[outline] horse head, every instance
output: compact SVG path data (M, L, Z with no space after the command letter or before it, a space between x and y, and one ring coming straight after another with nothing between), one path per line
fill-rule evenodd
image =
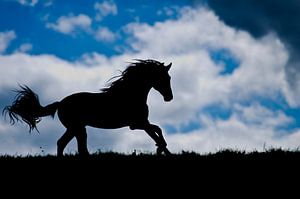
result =
M165 101L168 102L172 100L173 99L173 95L171 87L171 78L168 72L170 70L172 63L171 63L166 66L165 67L164 63L161 63L161 64L157 69L155 73L155 75L153 79L153 88L159 92L164 98Z

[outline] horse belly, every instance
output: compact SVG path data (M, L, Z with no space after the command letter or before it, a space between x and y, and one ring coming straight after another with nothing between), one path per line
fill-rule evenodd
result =
M110 109L105 108L103 107L102 109L98 110L93 114L90 115L94 118L90 118L88 125L93 127L100 128L105 128L109 129L120 128L128 126L133 126L146 123L148 122L148 109L146 106L142 107L136 107L136 109L121 108L120 106L115 106L114 108L110 107Z
M93 123L88 123L87 126L90 126L96 128L111 129L115 129L124 127L128 126L128 124L120 122L115 122L107 121L109 122L103 121L99 121L101 122Z
M98 110L96 109L89 111L86 112L86 125L91 126L97 128L103 128L110 129L121 128L129 125L130 121L129 122L130 119L126 117L126 116L122 114L117 110L113 109L115 108L110 108L108 111L103 105L102 109L100 106Z
M110 129L119 128L132 125L141 120L147 120L148 114L148 109L147 105L140 106L135 104L134 109L132 104L128 103L120 102L120 100L116 100L105 95L86 93L79 93L68 97L61 101L61 103L58 112L59 117L61 121L66 127L69 126L79 125L95 127L96 128L105 128Z

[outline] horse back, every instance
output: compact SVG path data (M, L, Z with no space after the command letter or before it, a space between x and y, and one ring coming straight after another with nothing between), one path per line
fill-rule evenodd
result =
M148 107L146 103L141 103L140 101L136 101L123 97L112 95L108 93L93 93L84 92L73 94L63 99L60 103L58 111L58 115L60 120L65 126L78 124L91 126L99 128L118 128L131 125L134 123L136 123L148 121Z

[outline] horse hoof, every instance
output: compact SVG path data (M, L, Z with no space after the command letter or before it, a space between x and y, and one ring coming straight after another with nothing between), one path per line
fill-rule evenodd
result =
M171 153L166 147L164 151L165 155L169 156L173 154Z
M163 148L159 147L156 149L157 156L158 155L162 155L163 151Z
M168 156L169 155L171 155L171 152L165 147L158 147L156 151L157 153L157 155L162 155L163 153Z

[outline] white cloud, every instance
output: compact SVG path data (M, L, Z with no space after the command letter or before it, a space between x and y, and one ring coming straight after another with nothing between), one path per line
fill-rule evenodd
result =
M88 16L84 14L80 14L77 16L72 15L74 14L69 14L69 16L63 16L59 17L55 23L46 23L46 27L54 30L61 33L74 36L74 35L80 31L83 31L89 34L94 37L97 41L106 42L112 42L116 40L117 36L117 34L111 31L108 27L100 26L96 29L96 30L91 27L92 23L92 19ZM44 19L45 21L50 16L46 15L45 14Z
M0 54L6 51L7 47L9 46L10 42L16 38L16 35L14 31L7 31L3 32L0 32Z
M21 5L34 7L38 2L38 0L18 0L18 1Z
M65 34L74 34L77 30L90 31L90 28L92 21L90 17L84 14L80 14L76 16L74 16L70 14L69 16L62 16L55 22L57 23L48 23L47 22L46 27L62 33Z
M116 15L118 14L118 10L117 6L114 2L113 0L105 0L101 3L97 2L94 4L94 8L97 12L96 16L96 20L99 21L103 19L105 17L109 15Z
M46 27L67 35L73 35L73 36L80 31L83 31L91 35L98 41L109 42L113 42L116 38L117 37L115 33L110 30L109 28L100 26L97 30L93 30L91 26L92 22L92 20L89 16L82 14L77 15L79 16L74 16L71 14L68 16L63 16L59 17L55 23L48 23L47 22Z
M157 11L157 14L158 16L165 15L169 17L174 15L181 9L177 6L174 6L170 7L165 7Z
M74 64L50 55L31 56L27 54L18 53L0 57L0 71L1 75L0 82L0 88L3 89L12 87L16 87L17 83L32 85L36 85L35 90L41 91L42 100L43 99L51 98L48 100L61 99L66 94L71 92L87 90L93 91L97 91L101 85L104 85L106 80L103 77L107 76L107 79L114 69L115 68L107 64L111 62L104 59L101 63L101 67L95 67L87 68L79 64Z
M99 27L95 33L94 34L96 40L100 41L109 42L113 42L116 38L116 34L115 34L110 30L106 27Z
M216 104L220 103L225 106L230 106L241 101L253 98L253 96L266 96L271 99L276 99L278 92L286 96L285 89L286 83L284 69L288 57L287 52L281 42L273 35L269 35L259 40L254 39L250 35L243 31L238 31L225 25L210 11L203 9L198 10L186 9L182 17L177 20L170 20L162 23L160 22L152 26L145 24L131 24L127 26L127 31L132 32L133 37L132 46L135 50L142 53L144 57L150 57L174 62L174 66L171 71L174 83L175 98L181 103L173 103L166 111L166 116L160 112L158 113L164 117L158 119L177 117L178 121L190 119L202 108L210 104ZM209 51L217 49L228 49L240 62L240 66L230 75L224 76L220 76L223 66L214 64L209 55ZM181 112L180 117L176 113Z
M276 111L268 109L267 108L262 106L257 103L253 103L252 105L247 107L239 105L235 105L234 110L233 108L235 116L239 118L243 123L259 126L264 126L264 128L274 128L289 124L293 122L293 120L285 115L282 111Z
M115 75L126 66L126 62L136 58L146 59L151 58L166 62L174 62L171 71L174 101L170 103L164 103L161 96L156 92L151 92L148 101L151 121L159 125L170 124L177 127L192 120L200 123L202 128L186 133L165 134L171 150L175 151L188 150L195 150L199 152L207 152L228 147L251 150L255 149L262 150L264 145L270 146L297 147L300 134L298 129L288 133L279 128L290 124L294 120L281 111L268 109L255 100L256 97L263 97L276 102L279 93L288 100L288 89L285 77L284 66L287 62L288 54L280 40L274 35L270 34L261 39L255 39L245 32L237 30L227 26L218 19L213 12L205 9L195 9L185 8L178 19L159 22L152 25L136 23L128 25L126 29L131 35L129 46L135 50L109 57L95 53L85 54L81 59L74 63L63 60L54 56L46 55L33 56L20 53L11 55L0 56L0 91L14 88L19 83L28 85L39 94L42 104L52 103L74 92L83 91L90 91L95 92L104 85L109 78ZM154 151L155 147L153 142L144 132L138 131L133 132L128 129L112 130L101 130L88 128L89 150L94 151L101 148L127 152L137 149ZM8 136L12 131L17 138L12 140L16 143L10 143L11 154L17 151L28 154L33 146L35 151L39 151L39 145L50 146L47 152L55 153L56 140L64 130L57 120L45 119L39 126L41 133L38 138L34 137L35 141L29 142L30 138L25 138L26 142L18 147L19 133L25 126L8 127L6 123L0 122L1 133L6 132L4 137ZM211 50L228 49L239 61L240 65L232 74L220 75L225 66L214 63L209 54ZM221 119L200 111L205 107L216 104L228 108L233 112L227 119ZM243 104L244 100L248 102L247 106ZM72 152L75 148L69 148ZM117 133L107 133L113 131Z
M250 151L257 150L262 152L265 148L280 147L287 149L296 149L300 143L293 139L300 137L300 132L296 131L289 134L281 135L273 128L267 125L257 125L243 122L239 117L234 114L233 116L226 120L215 120L203 117L201 122L205 122L206 126L201 129L185 134L181 133L173 134L166 136L170 147L173 151L192 150L202 152L215 152L221 149L227 148ZM286 122L284 118L283 121L278 117L277 122Z
M23 43L25 44L22 44L19 48L15 50L15 52L19 52L23 53L30 52L32 49L32 44L28 43Z
M81 62L73 63L66 61L50 55L41 55L37 56L20 53L16 53L11 55L0 56L0 86L1 96L11 95L10 100L13 100L14 93L9 91L14 88L17 88L17 83L29 85L38 94L43 105L58 101L75 92L85 91L94 92L99 92L99 89L105 86L108 79L112 76L116 75L120 65L124 67L126 64L124 60L131 60L131 57L121 57L109 59L104 56L96 54L91 57L87 55L83 57ZM39 147L45 148L46 153L50 153L54 154L56 150L56 142L65 130L58 120L56 116L55 121L50 118L44 118L38 127L41 133L29 135L26 131L28 130L24 124L18 124L12 127L1 117L0 122L0 134L2 135L0 141L0 153L19 154L31 154L40 153L41 149ZM103 135L101 132L106 132L111 130L89 129L89 141L93 147L89 148L93 151L102 148L113 149L114 143L120 141L120 134L113 134L109 133ZM67 148L66 152L76 152L76 144L72 144ZM1 108L9 103L8 101L1 104ZM89 64L94 67L85 67ZM100 133L95 134L98 130ZM145 138L148 137L144 134ZM93 62L89 61L93 59Z

